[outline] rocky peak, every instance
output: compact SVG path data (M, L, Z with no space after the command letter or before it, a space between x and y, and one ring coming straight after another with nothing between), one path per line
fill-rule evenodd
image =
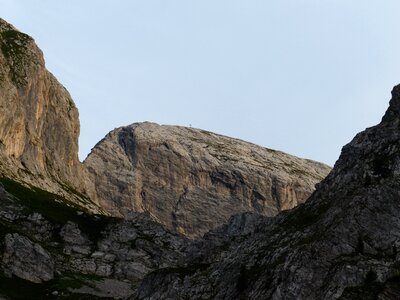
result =
M399 119L400 117L400 85L396 85L393 89L391 93L392 94L392 98L391 98L389 107L384 116L382 120L384 122L389 122L393 121L394 118Z
M352 141L343 147L341 155L330 175L324 180L319 189L322 193L326 193L327 189L332 191L334 186L337 189L346 189L373 186L383 183L387 179L391 179L399 174L400 158L398 154L400 149L400 133L399 129L400 115L400 85L393 87L389 108L388 108L379 125L368 128L364 131L356 135Z
M16 30L15 27L5 21L4 19L0 18L0 32L2 32L12 30Z
M134 124L113 130L100 142L96 145L84 163L91 174L96 187L97 201L104 207L115 215L125 215L130 211L147 212L157 221L171 229L193 238L198 237L211 229L227 221L230 216L236 213L250 211L269 216L275 215L280 211L294 207L305 200L314 190L314 185L324 178L330 170L328 166L312 161L298 158L285 153L268 149L246 142L199 129L155 124L146 122Z
M15 179L28 185L36 186L57 194L66 199L84 206L93 211L101 211L85 194L87 187L84 185L86 174L78 158L79 116L77 108L66 89L46 70L43 55L31 37L19 31L0 18L0 158L0 170L1 176Z

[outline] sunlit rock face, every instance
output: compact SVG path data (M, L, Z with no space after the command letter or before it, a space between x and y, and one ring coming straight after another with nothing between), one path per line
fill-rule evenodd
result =
M3 177L9 177L33 186L40 187L60 195L67 200L80 203L93 211L101 211L86 196L86 172L78 159L79 115L76 107L67 90L46 70L42 52L37 46L32 38L0 19L0 166L0 172Z
M295 157L281 152L268 149L236 139L223 136L202 130L175 126L163 126L153 123L137 123L132 125L115 129L96 145L84 163L91 174L96 187L97 199L101 206L114 215L124 216L130 211L147 212L157 221L171 229L190 237L197 237L227 221L230 216L236 213L250 211L269 216L276 215L279 211L291 208L305 201L314 190L314 186L324 178L331 169L327 166L320 163Z

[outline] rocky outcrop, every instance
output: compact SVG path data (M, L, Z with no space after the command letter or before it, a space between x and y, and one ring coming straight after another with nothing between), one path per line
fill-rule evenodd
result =
M32 38L0 19L0 176L14 179L58 194L65 199L81 205L92 211L100 212L99 207L90 201L86 192L88 188L84 185L86 173L78 159L78 148L79 126L78 111L67 90L46 69L42 53Z
M95 184L98 203L114 215L124 216L130 211L147 212L157 221L169 228L190 237L197 237L227 221L230 216L236 213L250 211L269 216L276 215L279 211L291 208L303 202L314 190L314 185L323 179L330 170L329 166L309 160L301 159L281 152L268 149L249 143L198 129L175 126L162 126L152 123L138 123L130 126L119 128L109 133L102 141L98 143L84 162L92 176L92 180Z
M31 241L27 238L16 233L12 234L8 234L4 237L5 243L3 258L4 271L10 274L35 283L39 283L50 280L54 278L54 264L48 252L43 249L40 245Z
M245 215L233 217L229 224L206 235L204 239L191 244L186 256L186 262L179 267L161 270L147 276L139 289L136 299L312 299L400 299L400 293L400 171L400 85L393 89L390 106L381 123L358 134L344 149L332 172L317 188L316 192L303 204L288 212L284 212L273 218Z
M176 266L181 261L188 242L185 238L166 231L161 225L154 222L146 215L138 213L130 213L125 220L98 215L91 215L56 202L50 198L56 196L43 191L32 191L16 182L6 181L3 188L0 184L0 297L5 295L7 299L66 299L87 299L88 295L92 295L92 299L99 297L110 297L114 299L126 299L133 295L136 288L145 275L157 269ZM19 199L9 193L16 194L16 190L21 191Z

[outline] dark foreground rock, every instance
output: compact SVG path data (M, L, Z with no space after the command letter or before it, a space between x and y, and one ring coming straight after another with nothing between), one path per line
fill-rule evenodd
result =
M331 174L318 186L317 190L305 203L290 211L282 213L274 218L266 218L239 216L232 219L230 224L206 235L204 239L191 245L186 255L186 261L177 268L167 268L152 273L144 279L135 299L400 299L400 293L400 85L393 89L390 106L381 123L360 133L345 147Z
M45 298L80 299L91 295L92 299L106 297L114 299L126 299L132 296L137 286L146 274L161 268L174 267L183 257L183 253L187 243L186 239L163 229L161 225L154 223L146 214L132 213L124 220L97 215L91 215L56 202L58 196L38 189L29 189L12 180L2 178L0 189L0 294L9 299L41 299Z
M3 264L5 273L10 276L14 275L21 278L32 282L39 283L50 280L54 278L54 263L49 253L38 244L33 242L26 237L21 236L17 233L12 234L7 234L4 238L5 246L3 256Z

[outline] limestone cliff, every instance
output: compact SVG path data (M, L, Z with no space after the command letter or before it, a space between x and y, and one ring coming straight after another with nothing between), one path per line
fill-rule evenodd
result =
M230 216L236 213L250 211L269 216L276 215L279 211L292 208L305 200L314 190L314 185L323 179L331 169L327 165L299 158L281 152L268 149L249 143L198 129L175 126L162 126L152 123L138 123L130 126L119 128L109 133L102 141L98 143L84 162L92 176L92 180L95 184L98 203L114 215L124 216L130 211L147 212L158 222L189 237L197 237L227 221Z
M60 195L65 199L84 206L93 211L101 211L85 194L85 182L86 172L78 159L79 116L78 111L68 92L46 69L42 53L31 37L18 31L11 25L0 19L0 173L2 177L9 177L33 186L37 186Z

